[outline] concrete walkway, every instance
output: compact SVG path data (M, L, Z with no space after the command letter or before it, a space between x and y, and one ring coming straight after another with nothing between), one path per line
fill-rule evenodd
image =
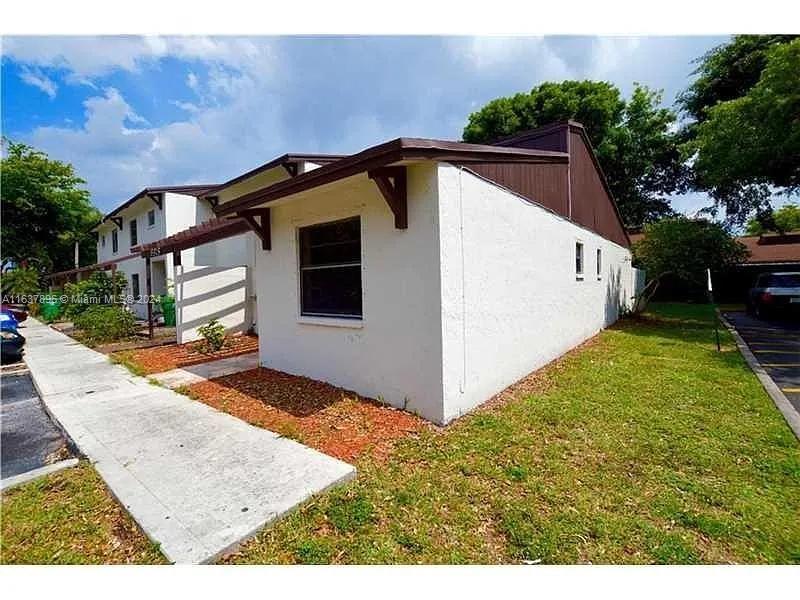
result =
M264 429L258 428L133 375L120 366L113 365L102 355L36 321L28 319L26 362L46 407L82 451L90 459L110 489L151 539L160 544L165 557L176 563L210 563L312 495L354 477L354 467Z
M155 374L149 376L171 389L200 382L209 379L229 375L259 367L258 352L221 359Z

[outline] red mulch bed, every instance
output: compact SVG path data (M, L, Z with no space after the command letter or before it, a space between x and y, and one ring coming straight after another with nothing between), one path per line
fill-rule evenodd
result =
M172 344L134 350L125 353L125 359L139 365L145 374L152 374L202 363L258 351L258 336L246 334L229 336L224 347L219 351L211 353L204 353L199 350L203 347L203 341L198 341L180 345Z
M366 454L380 461L388 456L397 440L414 434L431 425L421 418L326 383L265 368L259 368L194 384L186 388L189 396L250 423L279 433L347 462L353 462Z

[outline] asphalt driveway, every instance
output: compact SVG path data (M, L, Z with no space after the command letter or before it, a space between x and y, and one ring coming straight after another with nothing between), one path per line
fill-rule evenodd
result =
M70 456L64 439L43 408L41 401L32 383L27 369L22 368L8 369L4 367L0 382L2 399L1 408L0 470L3 480L42 467Z
M777 319L763 320L750 316L743 312L729 312L724 315L743 338L761 365L782 391L796 410L800 413L800 323Z

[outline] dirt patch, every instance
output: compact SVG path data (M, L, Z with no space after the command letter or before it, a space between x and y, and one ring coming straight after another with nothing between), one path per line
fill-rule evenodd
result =
M114 353L115 358L125 363L135 366L138 371L145 375L168 371L174 369L231 357L258 351L258 337L253 335L246 334L229 336L223 348L217 352L203 353L203 341L198 341L180 345L170 344L147 348Z
M348 462L353 462L366 455L379 462L387 457L398 440L416 433L430 426L427 422L412 414L393 408L326 383L265 368L258 368L247 371L194 384L184 389L185 393L196 399L248 422L292 438L332 456Z

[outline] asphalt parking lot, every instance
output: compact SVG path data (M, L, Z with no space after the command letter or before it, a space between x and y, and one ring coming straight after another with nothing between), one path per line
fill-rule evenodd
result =
M800 411L800 322L796 322L777 319L761 320L741 312L729 312L724 315L740 334L763 367L786 396L796 410Z
M2 399L0 406L0 472L3 480L36 469L71 456L64 439L45 411L24 364L3 366L0 376L0 392Z

